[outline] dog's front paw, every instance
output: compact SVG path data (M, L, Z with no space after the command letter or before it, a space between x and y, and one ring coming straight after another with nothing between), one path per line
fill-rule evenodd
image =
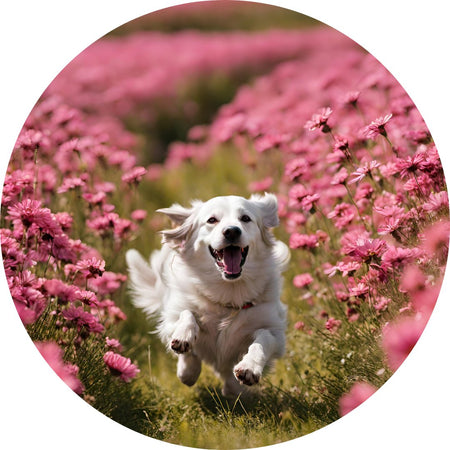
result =
M180 354L189 352L191 348L191 344L187 341L185 341L177 339L173 339L170 344L171 348L175 353Z
M251 386L258 383L260 379L260 375L256 373L252 370L251 369L237 366L234 369L234 374L237 380L242 384L244 384L248 386Z

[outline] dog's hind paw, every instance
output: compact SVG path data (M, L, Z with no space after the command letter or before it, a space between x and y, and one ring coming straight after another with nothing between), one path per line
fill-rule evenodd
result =
M258 383L260 379L259 375L254 373L251 369L247 369L236 367L234 370L234 374L236 378L241 384L245 384L246 385L251 386Z
M179 354L186 353L191 349L191 344L187 341L179 340L174 338L171 342L171 348L174 352Z

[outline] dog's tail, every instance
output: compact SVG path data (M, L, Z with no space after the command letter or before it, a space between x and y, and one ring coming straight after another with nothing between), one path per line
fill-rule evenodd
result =
M135 306L143 310L148 316L152 316L161 307L161 300L156 287L158 281L154 271L150 265L141 255L137 250L132 249L127 251L126 256L126 261L128 266L129 278L129 287L132 297L132 301Z

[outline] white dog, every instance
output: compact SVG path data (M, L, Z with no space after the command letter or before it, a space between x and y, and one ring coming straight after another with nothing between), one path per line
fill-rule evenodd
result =
M202 360L211 365L224 382L223 395L236 396L244 389L243 385L254 385L258 382L264 370L274 359L283 356L285 347L286 308L280 301L282 282L281 274L289 260L289 251L285 244L275 239L270 229L278 225L277 200L273 194L253 195L250 199L234 196L217 197L205 202L193 201L191 209L175 204L169 208L157 210L168 216L177 227L162 232L162 249L152 252L149 265L136 250L128 250L127 257L133 302L150 316L157 314L159 322L157 330L162 341L178 356L177 375L184 384L192 386L200 375Z

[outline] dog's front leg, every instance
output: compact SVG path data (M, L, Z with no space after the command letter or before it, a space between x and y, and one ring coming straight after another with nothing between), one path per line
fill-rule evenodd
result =
M272 332L266 329L260 329L255 332L253 343L249 346L248 351L239 363L235 366L233 371L236 378L240 383L250 386L258 383L265 367L269 363L276 357L281 356L284 352L284 336L282 333Z
M170 345L171 348L174 352L179 354L188 352L192 350L194 342L196 341L199 331L199 327L195 318L191 311L185 310L180 313L179 318L175 325L175 329L172 335Z

